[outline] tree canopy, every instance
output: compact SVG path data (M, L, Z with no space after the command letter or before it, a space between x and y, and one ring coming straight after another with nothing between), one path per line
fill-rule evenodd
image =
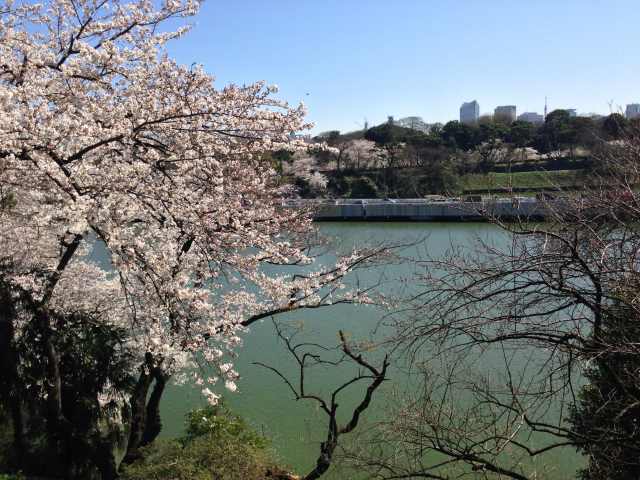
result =
M288 192L265 153L302 146L288 140L289 132L305 130L304 109L273 98L277 89L262 82L218 89L201 66L181 66L169 57L163 45L185 33L186 27L168 28L198 11L199 0L145 1L52 0L39 4L20 2L3 4L0 14L0 301L2 373L2 400L15 415L13 423L23 469L46 450L69 460L65 475L80 476L99 468L107 479L122 458L114 457L90 466L92 455L109 450L100 443L114 436L101 430L107 404L130 423L124 450L133 450L149 433L145 420L154 417L166 381L172 377L197 383L211 404L219 397L218 384L234 392L238 375L230 361L248 325L265 315L340 302L367 301L358 291L335 297L325 287L339 282L364 257L355 254L340 258L334 266L313 269L308 240L313 229L309 215L282 207L282 199ZM109 363L86 398L74 398L83 359L93 363L97 338L110 338L103 348L115 348L130 382L128 388L119 389ZM305 275L265 275L262 265L308 266ZM91 402L99 414L89 422L75 422L75 402ZM109 265L100 265L91 260L92 250L103 249ZM78 444L95 438L100 440L83 451ZM27 376L25 364L40 369Z

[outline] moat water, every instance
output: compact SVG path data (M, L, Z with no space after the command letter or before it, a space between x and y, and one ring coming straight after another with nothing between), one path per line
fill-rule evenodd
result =
M295 400L292 394L275 374L254 364L258 362L277 367L290 374L295 372L292 358L277 338L271 320L266 320L253 326L246 336L235 365L241 376L236 393L226 393L220 388L228 405L247 420L254 428L269 437L281 462L301 474L308 472L315 463L321 442L326 434L326 417L313 402ZM500 242L509 240L494 225L484 223L319 223L321 233L335 239L334 251L347 251L354 246L362 246L366 244L423 241L420 245L405 251L404 255L421 256L426 252L433 257L444 254L452 245L469 245L477 236ZM383 312L371 307L341 305L325 309L293 313L278 319L297 323L303 330L301 338L332 346L338 345L338 330L344 330L351 338L380 340L387 332L379 326ZM189 386L171 386L162 403L163 437L179 436L182 432L184 416L192 408L203 405L204 401L198 390ZM583 462L572 448L553 450L529 463L529 470L540 470L542 479L569 478ZM390 380L383 385L366 415L370 420L393 412L392 392L416 388L415 380L399 369L393 369L390 374ZM374 283L382 279L388 282L385 288L393 289L401 285L394 285L394 279L411 277L416 268L413 263L400 264L359 274L362 284ZM344 368L311 371L309 385L316 393L327 394L354 370L352 365ZM364 386L347 391L340 406L346 409L362 396ZM350 474L334 472L326 478L353 478ZM491 370L491 355L484 358L486 371ZM380 358L380 350L371 352L372 359ZM331 262L332 254L326 254L324 259Z

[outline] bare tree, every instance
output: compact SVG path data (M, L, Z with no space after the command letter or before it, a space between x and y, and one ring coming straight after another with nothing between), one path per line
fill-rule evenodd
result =
M611 146L600 160L607 174L592 178L582 192L544 201L546 222L536 224L526 218L511 224L492 219L499 229L493 238L476 238L471 246L452 245L445 257L425 259L419 291L403 310L388 320L397 333L390 343L407 354L423 385L417 395L400 397L369 439L379 447L351 453L354 464L369 471L374 478L456 478L463 473L519 480L541 478L532 466L536 458L551 451L576 448L588 455L589 465L582 478L637 478L640 456L629 458L629 452L640 452L640 434L636 426L640 396L640 344L634 322L639 318L640 282L640 195L635 191L640 182L640 136L630 131L627 140ZM609 415L593 428L577 428L576 412L595 387L601 390L594 396L607 404ZM583 386L585 373L596 362L607 382L606 393L600 383ZM605 463L617 466L599 477Z
M274 321L276 332L295 361L297 372L297 379L289 378L281 369L259 362L257 364L275 373L285 384L293 395L296 401L301 400L315 402L327 418L327 426L326 439L321 443L319 455L314 468L304 476L302 480L316 480L326 473L332 464L341 437L354 431L358 425L362 414L369 408L374 395L380 386L387 378L387 370L389 366L389 357L385 355L379 367L375 366L363 357L347 340L343 331L339 331L340 346L331 348L315 343L304 342L296 343L296 337L300 330L295 328L286 328ZM313 367L334 367L350 362L358 366L357 372L350 378L335 387L327 398L309 390L308 384L309 372ZM341 394L361 382L366 382L367 386L360 400L348 415L349 420L341 426L338 421L339 399ZM340 355L335 359L336 349Z

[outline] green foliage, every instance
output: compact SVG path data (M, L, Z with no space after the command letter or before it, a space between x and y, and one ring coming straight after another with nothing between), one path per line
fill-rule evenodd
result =
M274 464L268 446L268 441L249 427L241 418L232 413L222 405L194 410L187 415L185 429L185 436L175 440L160 440L140 450L144 458L124 467L121 477L126 480L167 479L182 480L263 480L269 472L280 471Z
M421 131L388 123L371 128L365 132L364 137L365 139L376 142L380 146L390 146L402 143L418 147L432 147L437 146L442 142L439 133L441 129L436 129L436 133L432 134L427 134Z
M622 115L618 113L612 113L603 120L602 127L602 131L608 138L613 139L620 139L629 125L629 121Z
M380 195L378 186L372 178L362 175L338 175L330 178L328 186L329 189L334 195L345 198L376 198Z
M98 395L105 390L106 384L115 391L126 392L133 388L134 380L130 374L133 354L122 347L127 334L124 330L103 324L83 315L69 315L64 317L53 317L57 333L54 338L57 350L61 353L61 363L63 398L63 409L68 418L72 419L76 428L91 429L92 422L91 418L99 415ZM39 340L41 333L36 325L30 323L25 330L18 347L24 366L23 377L43 389L34 397L42 397L46 394L42 380L47 374L45 348Z
M417 192L419 195L438 194L449 194L458 192L460 188L460 176L452 162L447 161L436 163L429 163L422 168L424 173L420 178L420 185Z
M511 124L507 137L507 141L517 147L525 147L529 145L534 138L536 127L532 123L524 121L516 121Z
M427 162L421 167L401 169L395 173L392 195L401 198L418 197L430 194L450 194L465 191L488 192L492 191L516 189L521 192L526 192L529 188L533 193L542 189L555 190L562 188L571 188L585 183L588 179L588 172L580 169L570 170L506 172L474 173L461 174L462 167L450 159L438 159L437 161ZM374 172L360 174L336 175L330 177L328 189L333 196L343 198L385 198L385 187Z
M142 449L144 459L126 467L120 477L125 480L171 479L176 480L260 480L265 478L265 474L269 467L268 459L261 452L240 443L218 443L211 436L206 436L195 439L186 446L175 440L161 440L150 446Z
M479 142L493 142L507 138L510 128L503 123L497 122L489 122L480 124L477 131L474 132L474 135ZM474 127L468 126L474 130L476 129Z
M250 428L242 418L234 414L221 402L217 405L193 410L187 414L186 423L186 435L182 440L184 444L199 437L209 435L222 440L233 440L253 447L260 450L265 450L268 446L268 442L266 438L258 434Z
M567 170L560 170L549 172L541 171L502 173L493 172L488 174L470 174L462 177L463 186L465 190L472 190L483 191L495 189L507 189L514 188L522 190L529 188L534 189L540 189L544 188L553 190L559 187L566 187L575 185L583 182L581 171Z
M451 147L465 151L469 151L478 146L481 142L481 137L479 128L458 122L459 121L450 121L442 128L442 137L445 143Z
M547 153L553 151L572 147L576 145L576 131L573 125L572 119L568 111L564 110L555 110L548 114L536 137L535 144L535 148L542 153Z
M609 308L603 316L603 326L598 338L593 338L593 354L584 376L589 382L580 390L578 402L570 411L571 436L578 449L588 457L589 466L579 473L582 480L635 480L640 478L640 395L639 373L640 369L640 358L631 346L640 343L640 317L633 307L617 305Z
M376 142L379 145L390 145L402 142L407 134L409 129L393 125L394 124L387 123L371 128L365 132L365 139Z
M402 143L416 147L431 147L444 146L451 150L471 151L484 143L499 140L516 147L533 146L542 153L579 146L590 147L601 138L620 138L626 130L630 122L619 114L612 114L602 122L597 123L587 117L572 117L567 110L557 109L548 114L543 125L538 126L529 122L519 121L507 124L497 119L486 119L477 125L464 124L457 121L450 121L441 128L435 128L428 134L409 128L387 123L370 128L364 135L366 139L374 141L380 146L394 145ZM342 141L345 139L341 136L333 141Z
M597 143L598 139L597 127L595 123L591 118L585 117L573 117L570 122L570 127L572 130L572 135L571 139L573 143L571 147L583 146L590 148Z
M571 115L568 110L562 109L557 109L552 111L546 116L545 120L545 124L550 125L558 125L556 126L566 125L570 122Z
M374 181L370 178L366 177L354 177L350 185L350 193L349 198L374 198L378 196L378 188Z
M62 395L62 412L71 425L64 435L48 429L46 393L49 370L40 322L27 322L15 344L15 350L19 358L21 384L0 383L0 401L6 412L16 408L13 398L19 397L22 416L22 441L13 446L20 452L8 458L9 468L23 471L26 475L60 477L73 470L78 478L88 477L98 468L113 469L110 442L119 435L124 438L124 428L117 422L110 422L111 413L122 414L121 405L114 401L103 407L98 400L99 394L107 390L125 393L133 387L132 368L132 355L124 345L127 332L107 325L84 314L62 315L49 311L50 320L55 326L51 339L59 353ZM11 429L10 422L1 422L5 427Z
M329 185L330 191L336 196L344 198L378 198L395 197L399 198L418 197L430 194L441 194L458 192L460 188L460 176L454 164L450 161L429 162L419 168L405 169L388 172L382 171L365 175L336 176L331 178ZM386 173L391 173L387 178L382 177Z

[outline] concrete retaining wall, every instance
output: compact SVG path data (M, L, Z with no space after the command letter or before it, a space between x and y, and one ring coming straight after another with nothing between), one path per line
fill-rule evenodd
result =
M456 200L439 201L409 200L386 201L375 199L365 200L309 201L299 200L286 202L285 206L289 208L304 207L313 207L315 211L314 218L318 220L366 220L370 221L395 220L420 221L475 220L480 220L489 216L504 218L543 218L545 213L544 205L534 198L524 197L515 198L487 199L477 202L467 202Z

